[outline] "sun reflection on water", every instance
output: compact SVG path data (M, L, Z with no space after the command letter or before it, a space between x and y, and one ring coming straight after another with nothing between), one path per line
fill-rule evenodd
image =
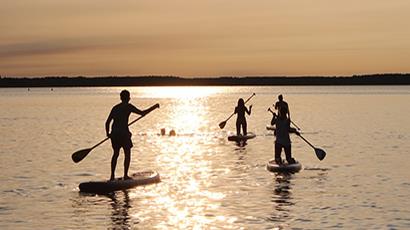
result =
M161 97L165 95L176 97L172 105L165 105L161 124L168 129L176 129L176 136L160 136L152 143L159 150L156 160L156 164L160 170L162 181L153 192L147 192L157 197L150 201L143 201L148 206L162 215L155 222L156 228L197 229L209 228L211 226L224 226L228 228L237 218L224 216L217 212L226 195L212 187L213 181L217 179L214 174L212 156L213 152L208 151L203 145L204 140L212 141L210 136L200 135L209 131L209 114L208 97L202 97L216 92L215 88L197 87L193 88L175 87L158 87L154 90L150 88L148 94L155 92L155 97Z

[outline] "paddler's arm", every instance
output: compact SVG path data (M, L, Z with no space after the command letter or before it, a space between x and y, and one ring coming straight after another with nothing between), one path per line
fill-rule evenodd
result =
M134 106L135 105L130 104L131 110L131 112L135 113L139 115L145 115L144 111L141 110Z
M147 109L142 111L138 109L135 107L133 107L137 110L134 111L132 111L138 114L143 115L143 116L147 114L153 110L160 107L160 106L158 103L154 105Z
M268 111L272 113L273 117L276 118L277 116L278 115L274 112L269 108L268 107Z
M288 111L288 115L290 121L291 119L289 106L287 107Z
M300 135L300 132L295 128L290 128L289 131L289 133L295 133L296 135Z
M106 136L108 137L110 136L109 132L111 120L113 119L112 112L113 111L111 111L105 123Z
M290 126L291 122L289 118L287 121L288 123L287 124L289 128L289 133L295 133L296 135L300 135L300 133L294 128Z
M245 107L245 110L248 115L251 115L252 105L250 105L249 110Z

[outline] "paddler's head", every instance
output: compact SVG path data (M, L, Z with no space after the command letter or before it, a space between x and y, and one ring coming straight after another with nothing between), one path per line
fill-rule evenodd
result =
M283 101L283 96L281 95L279 95L278 98L279 101Z
M238 105L237 103L238 107L244 107L245 104L243 99L241 97L238 101Z
M122 92L121 90L120 97L122 102L124 103L128 103L130 99L130 95L129 91L125 90L123 90Z

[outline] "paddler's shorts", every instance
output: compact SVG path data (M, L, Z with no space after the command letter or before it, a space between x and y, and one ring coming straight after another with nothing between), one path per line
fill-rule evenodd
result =
M110 140L111 138L111 141L113 149L117 149L124 148L124 149L129 148L129 149L133 147L133 144L131 138L132 133L126 133L124 134L112 134Z

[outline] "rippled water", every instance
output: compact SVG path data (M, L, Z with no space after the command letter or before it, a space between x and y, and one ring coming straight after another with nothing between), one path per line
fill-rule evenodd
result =
M0 229L95 229L116 228L203 229L216 228L237 229L304 228L385 229L410 228L410 135L410 86L394 86L288 87L129 87L133 103L142 109L158 102L162 106L132 126L134 146L130 171L152 169L160 172L162 183L118 192L108 196L79 194L77 184L90 180L109 178L111 150L108 142L92 151L88 157L78 164L71 162L71 154L77 150L90 147L104 138L104 122L112 106L118 102L121 88L64 88L0 89L0 128L1 140ZM290 103L293 121L302 128L304 137L327 152L327 157L320 162L311 148L296 136L292 136L294 156L303 164L304 169L295 175L276 175L265 170L265 164L273 155L273 135L264 128L271 118L266 109L273 104L279 92ZM252 114L248 119L248 129L258 135L242 148L227 140L227 135L234 130L234 117L222 131L217 125L231 114L239 97L247 97L254 91L256 95L250 103L254 105ZM177 137L159 136L160 128L175 129ZM122 174L122 155L117 170L117 176Z

